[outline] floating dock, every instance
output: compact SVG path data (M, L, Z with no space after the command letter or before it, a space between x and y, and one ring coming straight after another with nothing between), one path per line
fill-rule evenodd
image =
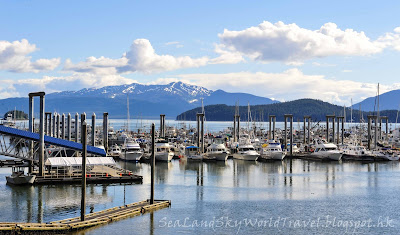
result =
M123 219L144 214L148 212L172 206L171 205L171 201L167 200L155 200L153 205L148 200L138 202L122 206L116 207L101 211L88 214L85 217L85 221L81 221L79 217L50 222L51 223L30 223L6 222L0 223L0 233L13 233L20 234L29 233L29 234L42 232L63 233L75 231L109 223Z

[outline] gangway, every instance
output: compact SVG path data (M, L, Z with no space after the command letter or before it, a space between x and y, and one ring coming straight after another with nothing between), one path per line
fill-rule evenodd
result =
M33 156L35 156L38 149L39 139L39 134L10 127L0 125L0 155L17 158L25 160L31 160L36 161L32 157L30 153L29 146L29 142L34 142L33 146L34 152ZM53 137L45 135L44 138L44 142L46 146L54 146L61 147L78 151L82 151L82 144L75 142ZM106 153L104 149L87 145L87 153L98 156L106 156Z

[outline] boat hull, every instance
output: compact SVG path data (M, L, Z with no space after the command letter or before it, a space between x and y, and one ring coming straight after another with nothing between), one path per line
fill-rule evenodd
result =
M275 153L263 154L261 155L258 160L283 160L285 158L286 154L283 152L273 152Z
M33 184L36 177L35 175L29 175L31 176L14 177L10 176L6 176L7 183L15 185L20 185Z
M128 152L124 153L121 153L120 156L119 156L121 160L130 161L140 161L141 158L143 154L142 152L138 153L139 152Z
M226 161L228 158L228 154L226 153L208 153L210 154L206 154L208 155L203 158L209 160Z
M258 159L259 155L247 154L239 154L235 153L234 155L233 153L233 158L236 159L250 161L256 161Z
M327 152L322 153L324 154L318 153L312 153L311 156L317 158L325 160L325 159L328 160L332 160L337 161L341 160L342 156L342 153L336 152L331 152L333 153Z
M158 161L169 161L167 162L171 161L174 155L172 152L166 152L162 153L156 153L155 156L155 160Z

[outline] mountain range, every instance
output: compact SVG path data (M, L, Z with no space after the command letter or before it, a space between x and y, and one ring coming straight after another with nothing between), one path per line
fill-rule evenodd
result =
M174 82L164 85L147 85L136 83L125 85L96 88L83 89L76 91L65 91L47 94L45 100L46 112L71 113L81 113L85 112L89 115L94 112L99 115L104 112L108 112L111 118L127 118L127 98L129 101L130 117L155 118L164 113L169 118L174 118L178 115L201 106L202 100L205 106L221 104L228 106L233 106L238 102L242 105L249 103L254 106L261 105L273 105L275 111L280 113L280 109L292 112L287 103L292 104L289 102L285 102L278 106L280 102L267 98L245 93L232 93L221 90L217 90L213 91L203 87L179 82ZM400 101L400 90L393 90L379 96L379 103L380 111L385 110L398 110ZM9 98L0 100L0 114L15 109L28 113L28 97L24 98ZM370 97L359 103L353 105L353 109L359 109L360 105L362 110L368 112L372 112L377 110L377 97ZM317 109L320 102L312 102L308 104ZM337 109L344 109L340 106L332 107L331 113ZM38 99L35 103L35 113L38 113ZM302 106L299 114L309 107ZM306 100L310 101L312 99L302 99L303 105ZM224 106L214 106L227 110ZM325 103L323 107L328 107Z
M379 110L398 110L400 107L400 90L393 90L380 95L379 96ZM377 111L377 105L378 101L377 96L373 96L375 97L370 97L358 103L353 105L354 110L355 109L360 109L360 104L361 106L361 110L366 111Z
M326 115L346 116L346 120L350 121L352 117L354 122L360 122L360 115L362 120L366 120L368 115L377 114L373 112L354 110L352 113L350 108L345 108L342 106L334 105L320 100L310 99L301 99L297 100L279 103L247 106L238 106L240 118L241 121L245 121L249 120L254 121L268 121L269 115L275 115L277 121L284 121L284 114L292 114L294 122L303 121L304 116L311 116L312 120L316 122L322 121L323 123L326 119ZM204 107L206 120L211 121L232 121L235 113L236 107L222 104L210 105ZM196 114L202 112L200 107L192 109L180 114L175 118L178 120L185 120L196 121ZM390 122L395 122L397 117L397 110L382 110L379 115L387 116ZM250 114L249 116L248 109L250 107Z
M220 104L233 105L238 101L242 103L261 104L269 104L278 102L270 99L249 94L243 93L231 93L220 90L213 91L200 86L192 85L180 82L175 82L164 85L146 85L135 83L127 85L113 86L108 86L100 88L95 88L83 89L76 91L68 91L46 94L45 99L46 112L71 113L81 113L85 112L89 115L94 112L99 115L104 112L108 112L111 118L127 118L127 99L129 99L130 116L148 118L157 117L161 114L166 114L167 118L176 117L178 114L190 109L201 106L201 98L203 101L204 105ZM4 113L15 108L28 113L28 98L8 98L0 101L0 113ZM38 109L38 101L35 101L35 113Z

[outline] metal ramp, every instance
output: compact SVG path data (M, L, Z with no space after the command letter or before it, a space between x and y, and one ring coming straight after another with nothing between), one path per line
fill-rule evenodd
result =
M31 160L36 161L38 160L32 159L32 156L37 156L39 149L39 134L14 128L4 126L0 125L0 155L27 160ZM45 146L54 146L70 149L78 151L82 151L82 144L74 142L45 135L44 140ZM104 149L87 145L87 152L94 155L99 156L106 156L106 153ZM31 153L30 148L30 141L33 145L33 154ZM45 147L45 155L49 154Z

